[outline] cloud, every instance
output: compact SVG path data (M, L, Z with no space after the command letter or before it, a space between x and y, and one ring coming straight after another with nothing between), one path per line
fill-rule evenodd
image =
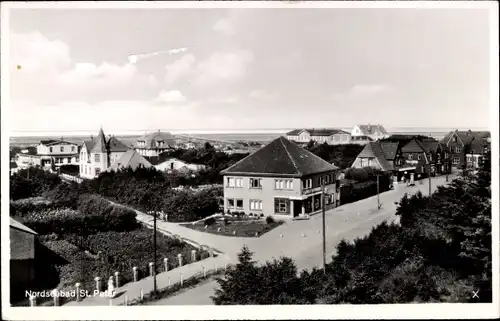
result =
M174 62L169 64L165 67L166 71L165 81L168 83L173 83L181 78L186 76L192 74L194 66L195 66L196 60L195 56L192 54L187 54L182 57Z
M358 84L353 86L345 92L337 92L332 95L333 99L338 100L348 100L365 98L375 96L375 95L386 94L395 92L395 88L391 86L384 84Z
M219 20L214 24L213 29L214 30L218 32L222 33L228 36L232 36L236 34L236 29L235 25L234 20L228 17L227 18L223 18Z
M159 95L159 101L169 103L182 103L187 101L187 99L180 91L176 90L173 90L169 91L161 91Z
M11 35L10 59L14 60L10 69L11 81L11 100L30 100L37 104L47 103L56 104L66 100L87 101L97 101L117 99L131 99L142 98L157 86L156 79L151 75L140 74L136 66L128 63L121 65L105 62L97 64L92 62L72 62L68 45L61 41L48 39L39 32L24 34L15 34ZM17 70L17 65L21 66L21 70Z
M211 85L220 81L235 80L242 78L246 75L248 66L253 60L253 55L250 51L243 50L231 52L218 52L214 53L206 60L198 64L196 68L196 73L194 83L201 86Z
M249 93L249 98L257 100L264 100L268 101L277 99L278 97L279 99L279 95L278 93L274 93L268 92L264 90L255 90Z

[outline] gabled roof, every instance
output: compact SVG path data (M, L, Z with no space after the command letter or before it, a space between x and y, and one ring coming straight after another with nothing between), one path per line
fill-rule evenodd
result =
M148 148L153 148L151 149L157 148L156 143L158 141L163 141L165 147L171 146L172 147L176 145L176 141L172 134L168 132L162 132L159 131L151 133L145 135L138 138L136 144L140 141L144 141L145 143L145 147ZM141 146L141 148L145 148L143 147Z
M420 153L428 151L426 149L419 140L413 139L401 148L401 151L404 153Z
M312 174L338 170L338 167L331 164L312 153L283 137L279 137L254 153L246 157L227 169L222 171L221 174L226 175L244 175L301 177Z
M295 129L286 133L287 136L296 136L303 130L301 129Z
M126 168L130 167L135 170L139 167L145 167L147 168L152 167L151 163L147 160L135 150L128 150L112 165L109 167L108 171L114 170L118 170L121 168Z
M110 152L125 152L129 150L130 148L121 141L116 138L117 137L111 136L107 143L107 147Z
M377 132L381 133L379 134L387 135L388 133L382 125L357 125L363 135L369 136L373 135Z
M394 159L396 156L399 145L399 143L398 142L382 141L380 144L386 160L394 160Z
M84 141L83 144L87 150L87 152L90 152L92 150L93 144L95 142L91 141Z
M71 145L78 145L78 144L67 141L61 140L41 140L40 143L42 145L46 145L46 146L62 144Z
M20 230L34 235L38 235L36 232L19 222L11 217L10 218L10 227L12 227Z
M393 169L392 165L388 162L385 155L380 142L371 142L366 145L357 157L360 158L376 158L379 162L381 166L383 171L388 171Z
M453 136L456 135L463 144L466 145L477 139L477 140L481 141L485 138L490 137L490 132L486 131L472 131L470 130L466 131L462 131L456 130L454 131L450 131L441 141L444 145L448 145L448 144Z

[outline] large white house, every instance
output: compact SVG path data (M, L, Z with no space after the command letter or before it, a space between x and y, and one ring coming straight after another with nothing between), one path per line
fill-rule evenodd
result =
M371 139L376 141L377 140L389 137L390 135L382 125L373 125L370 124L366 125L355 125L351 132L351 137L352 135L353 139L359 137L367 137Z
M79 163L80 167L80 177L90 179L97 177L101 172L105 171L119 159L130 148L113 136L106 139L103 130L101 128L97 137L89 141L84 141L80 154L80 159Z
M340 129L333 129L296 129L286 133L287 139L298 143L307 143L312 140L318 143L326 143L331 145L344 144L349 144L351 139L350 134Z
M140 155L150 157L154 157L159 155L162 153L172 149L176 146L176 142L174 138L171 133L158 131L156 132L147 134L137 139L134 148Z
M181 160L174 158L168 158L158 162L155 166L156 169L160 171L194 171L194 172L206 169L207 166L203 164L198 164L185 162Z
M55 166L68 165L66 164L79 165L79 148L78 144L62 140L42 140L37 146L37 155L41 156L42 167L43 166L47 165L52 162Z

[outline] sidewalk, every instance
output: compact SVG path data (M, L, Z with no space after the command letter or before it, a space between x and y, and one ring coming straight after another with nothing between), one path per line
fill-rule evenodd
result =
M153 277L147 277L135 282L130 282L116 289L116 293L115 297L111 299L104 296L89 296L79 302L71 301L62 306L94 306L125 305L125 301L130 302L141 297L141 292L145 295L152 291L154 286L153 281ZM158 290L164 289L170 286L180 283L182 275L184 281L193 276L203 276L204 270L208 273L217 269L223 269L225 265L231 263L227 256L224 255L213 258L209 258L168 271L157 274L157 286Z

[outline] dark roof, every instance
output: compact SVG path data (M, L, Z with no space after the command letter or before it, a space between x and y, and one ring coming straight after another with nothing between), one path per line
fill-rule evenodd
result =
M383 171L387 171L393 169L391 165L387 160L383 150L380 142L369 142L358 155L357 157L360 158L376 158L379 162L381 166Z
M41 139L40 144L46 145L51 144L57 142L57 140L42 140Z
M294 136L298 135L301 131L306 131L312 136L329 136L340 133L341 134L350 134L340 129L332 128L317 129L314 128L310 129L295 129L285 134L290 136Z
M11 169L16 168L18 167L17 163L13 162L10 162L10 167Z
M148 168L152 167L152 164L135 150L128 150L113 164L108 168L108 171L114 170L118 170L122 168L131 168L134 170L140 167Z
M125 144L116 138L117 137L111 136L113 137L110 137L107 143L107 147L110 152L125 152L131 149Z
M401 148L401 151L404 153L417 153L426 152L426 149L419 140L413 139Z
M452 137L452 136L456 134L463 143L465 145L466 145L477 139L478 140L480 141L486 138L491 136L490 132L486 131L473 131L469 130L467 131L460 131L456 130L448 133L441 141L443 144L447 145Z
M61 144L77 145L76 143L68 142L70 141L58 140L42 140L41 139L40 144L44 145L48 145Z
M145 148L153 148L151 149L157 148L156 143L158 141L163 141L165 147L172 147L176 145L176 141L172 134L168 132L162 132L158 131L156 132L150 133L138 138L136 144L140 141L144 141L145 143ZM144 148L144 147L136 145L139 147Z
M399 144L400 143L396 142L382 141L381 143L380 141L381 147L382 149L386 160L394 160L395 156L396 156Z
M93 145L93 141L84 141L83 144L83 146L84 144L88 152L90 152L92 149Z
M275 176L301 177L313 174L337 170L338 168L303 148L283 137L279 137L254 153L246 157L227 169L222 171L221 174L226 175L230 174L237 175Z
M387 135L388 133L382 125L358 125L358 126L361 131L363 135L373 135L377 132L381 133L382 134Z
M107 151L106 144L106 139L102 128L101 127L97 137L93 140L93 145L91 151L92 152L99 152L103 153Z
M373 141L373 139L371 137L367 136L352 136L351 139L353 141L360 140L364 140Z

